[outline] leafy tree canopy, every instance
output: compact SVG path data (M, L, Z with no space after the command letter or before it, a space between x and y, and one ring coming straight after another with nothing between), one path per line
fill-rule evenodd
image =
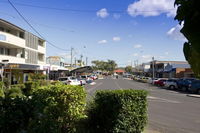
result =
M93 68L96 70L100 70L109 72L113 72L117 66L116 62L113 60L104 61L94 60L93 62L92 60Z
M197 77L200 77L200 0L175 0L175 5L179 6L178 7L177 11L177 15L175 17L176 20L178 20L180 25L184 24L183 25L183 29L182 27L181 31L188 41L184 43L183 51L186 59L189 63L194 72Z

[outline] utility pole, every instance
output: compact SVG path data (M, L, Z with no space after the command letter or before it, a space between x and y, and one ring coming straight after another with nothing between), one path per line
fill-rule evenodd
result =
M75 69L76 67L76 61L77 61L75 56Z
M155 78L154 71L155 71L154 68L154 57L152 57L152 68L153 72L152 70L153 73L152 78L154 79Z
M82 61L83 55L81 53L80 60L80 66L82 66Z
M71 47L71 68L73 64L73 51L75 49Z
M88 57L86 57L86 67L88 63Z

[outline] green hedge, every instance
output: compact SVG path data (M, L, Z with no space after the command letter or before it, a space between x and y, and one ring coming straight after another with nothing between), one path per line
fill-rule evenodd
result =
M98 91L95 96L94 101L94 102L90 107L88 113L88 129L90 128L89 132L94 133L141 133L144 129L144 128L147 123L147 92L142 90L111 90L109 91Z
M55 85L43 87L33 90L31 96L9 98L11 97L0 98L0 129L1 133L16 133L20 132L39 133L60 133L65 132L72 133L78 131L78 124L81 119L85 117L85 113L84 111L86 103L85 98L86 100L86 94L84 88L77 86Z

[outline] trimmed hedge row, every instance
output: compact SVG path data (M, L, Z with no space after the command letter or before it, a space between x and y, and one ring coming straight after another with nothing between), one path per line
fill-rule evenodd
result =
M19 132L40 133L57 133L66 132L71 133L76 132L78 127L78 123L81 119L85 117L84 112L85 107L86 103L86 94L84 88L77 86L55 85L51 85L53 86L42 87L38 89L33 91L31 96L18 97L12 98L10 97L0 98L0 129L1 133L15 133Z
M0 133L17 133L21 132L38 133L73 133L77 132L84 133L84 132L91 133L141 133L143 130L147 122L147 92L140 90L115 90L97 91L93 102L89 103L89 108L86 109L86 93L84 88L80 86L73 86L60 84L56 82L51 85L47 86L39 87L38 82L27 82L25 85L21 84L11 86L11 88L6 90L0 97ZM24 92L27 88L28 92Z
M90 131L88 132L95 133L141 133L144 129L145 126L147 122L147 92L142 90L112 90L110 91L98 91L95 96L93 105L89 108L88 115L89 121L88 119L88 124L90 127Z

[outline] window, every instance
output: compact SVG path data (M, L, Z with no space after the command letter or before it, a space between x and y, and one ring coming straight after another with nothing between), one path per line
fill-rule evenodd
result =
M0 54L3 55L4 53L4 48L0 48Z
M7 49L6 47L5 51L5 55L10 55L10 49Z
M0 27L0 31L4 31L4 28L2 27Z
M19 36L20 38L24 38L24 33L22 32L20 32Z

